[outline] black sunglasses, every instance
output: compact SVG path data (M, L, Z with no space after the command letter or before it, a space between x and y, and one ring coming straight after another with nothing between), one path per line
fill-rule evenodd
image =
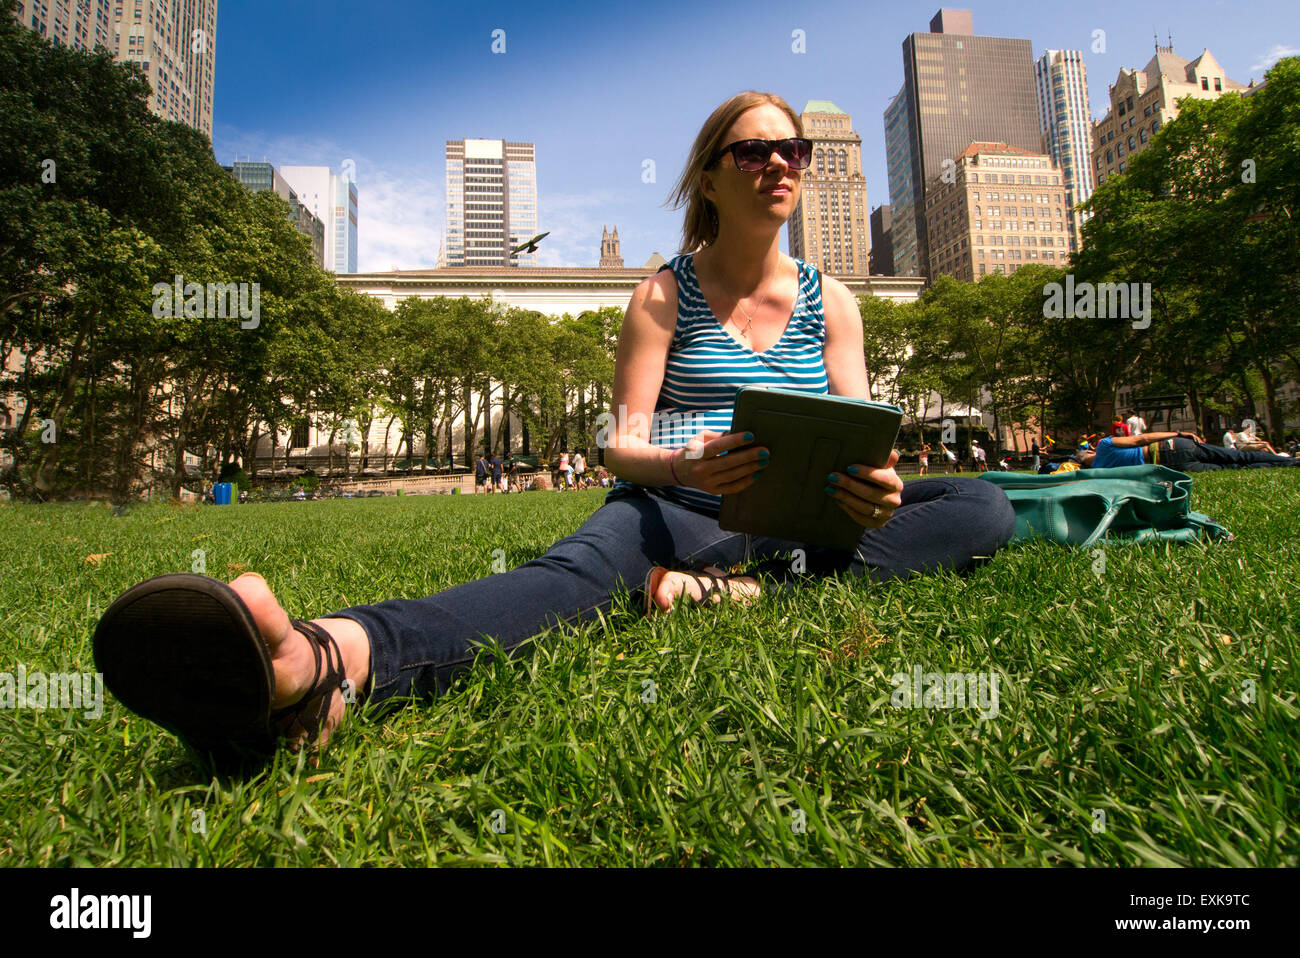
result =
M745 172L758 172L766 167L773 152L777 152L791 169L802 170L810 165L812 154L812 143L810 139L797 137L779 140L749 139L738 141L720 149L705 169L710 169L718 164L724 154L730 151L738 170Z

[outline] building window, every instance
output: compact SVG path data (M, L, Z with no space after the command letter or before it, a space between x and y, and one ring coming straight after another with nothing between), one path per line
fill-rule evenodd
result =
M1208 92L1209 88L1208 78L1202 77L1201 80L1202 89Z
M1221 78L1215 77L1215 89L1218 93L1222 91L1222 85Z

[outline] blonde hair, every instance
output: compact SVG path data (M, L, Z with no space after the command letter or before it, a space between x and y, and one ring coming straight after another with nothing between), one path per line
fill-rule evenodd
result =
M780 95L751 91L736 94L715 109L706 121L695 139L686 164L670 198L671 209L686 208L680 253L690 253L709 245L717 239L719 225L717 211L713 203L704 196L700 180L703 172L724 144L723 139L741 114L754 107L770 104L784 111L795 127L795 136L802 137L804 133L801 119Z

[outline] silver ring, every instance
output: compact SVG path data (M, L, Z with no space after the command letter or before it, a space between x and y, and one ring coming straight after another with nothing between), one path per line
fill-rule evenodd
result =
M878 504L873 504L873 511L871 517L874 521L883 512Z

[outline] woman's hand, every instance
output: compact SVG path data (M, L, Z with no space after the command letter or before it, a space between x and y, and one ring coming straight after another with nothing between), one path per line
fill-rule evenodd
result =
M885 468L873 468L859 464L850 465L847 473L831 473L827 478L828 492L847 515L860 525L875 529L883 527L896 509L900 507L903 484L894 469L899 457L898 450L893 450Z
M766 448L750 446L754 438L752 433L722 433L714 431L701 431L690 440L685 448L673 453L672 466L682 485L716 495L739 492L753 484L755 475L765 466L770 453Z

